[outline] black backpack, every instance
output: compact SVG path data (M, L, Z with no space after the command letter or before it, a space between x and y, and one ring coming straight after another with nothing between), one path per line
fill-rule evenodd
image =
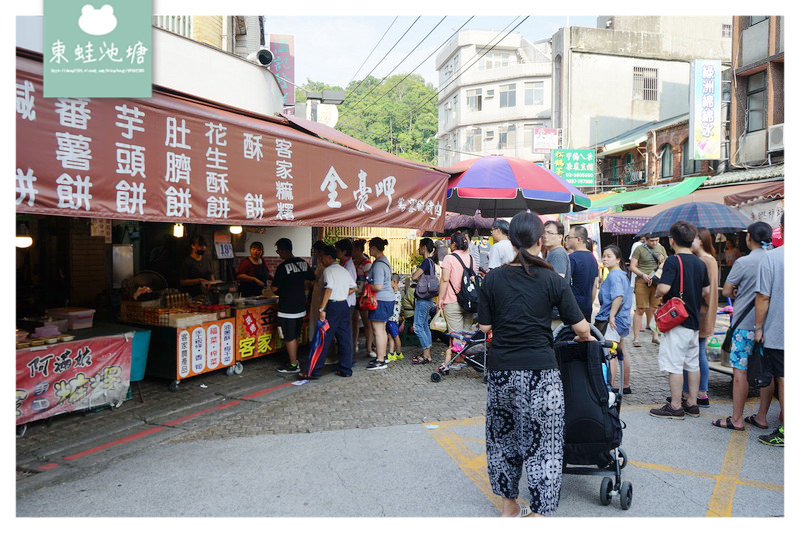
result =
M456 293L457 298L457 302L464 311L476 313L478 310L480 279L475 273L473 269L473 260L470 256L470 266L468 269L457 253L453 254L463 268L461 290ZM455 291L451 281L450 283L451 287Z

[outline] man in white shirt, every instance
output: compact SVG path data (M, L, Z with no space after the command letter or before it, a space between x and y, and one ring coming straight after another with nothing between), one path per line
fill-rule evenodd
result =
M490 248L489 255L488 269L490 270L509 263L513 261L515 255L513 249L511 242L508 237L509 227L508 221L501 219L496 219L492 225L491 234L495 244Z
M352 373L352 361L353 353L351 319L350 309L347 300L350 295L355 293L357 285L350 273L336 261L337 253L335 246L326 245L320 253L319 258L325 268L323 272L324 284L325 289L319 311L319 320L328 321L330 327L326 334L322 352L314 368L309 370L307 377L319 377L330 345L335 336L337 342L339 361L335 374L342 377L350 377Z

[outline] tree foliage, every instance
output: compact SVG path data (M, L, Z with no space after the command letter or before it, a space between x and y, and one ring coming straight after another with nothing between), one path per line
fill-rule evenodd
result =
M435 165L437 143L435 138L438 124L435 89L419 75L412 75L405 79L406 74L399 74L388 78L382 82L377 78L370 76L362 80L353 80L346 89L346 99L339 107L339 118L336 129L344 133L383 150L417 162ZM327 89L342 89L319 82L309 80L302 88L312 92ZM305 101L305 93L298 89L298 101Z

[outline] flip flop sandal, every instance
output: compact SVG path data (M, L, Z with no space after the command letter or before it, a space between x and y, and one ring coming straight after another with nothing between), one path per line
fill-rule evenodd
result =
M424 358L420 356L417 356L412 359L412 364L423 364Z
M432 359L425 359L424 357L420 363L421 364L431 364L433 362Z
M755 415L750 415L744 418L744 422L752 425L756 427L764 430L769 429L769 425L763 425L759 423L755 420Z
M635 347L641 347L642 345L640 341L633 341L632 345Z
M744 431L745 427L739 428L735 427L732 422L729 415L725 420L725 425L722 424L722 419L713 420L712 425L717 427L724 428L737 431Z
M658 339L652 339L651 343L652 342L654 344L660 344L660 340Z

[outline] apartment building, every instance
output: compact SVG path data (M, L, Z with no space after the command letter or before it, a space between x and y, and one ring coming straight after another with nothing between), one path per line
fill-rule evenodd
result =
M531 43L517 33L512 33L497 43L497 32L470 30L455 35L436 58L440 93L438 101L439 120L437 137L439 148L439 165L447 167L463 160L486 155L496 154L542 161L546 155L533 152L533 129L551 127L551 59L549 42Z
M686 113L689 108L690 62L695 59L720 60L724 67L730 65L733 28L731 17L612 16L598 18L597 28L569 27L559 29L552 38L553 76L553 127L562 129L562 147L578 149L593 146L650 123L657 123Z

